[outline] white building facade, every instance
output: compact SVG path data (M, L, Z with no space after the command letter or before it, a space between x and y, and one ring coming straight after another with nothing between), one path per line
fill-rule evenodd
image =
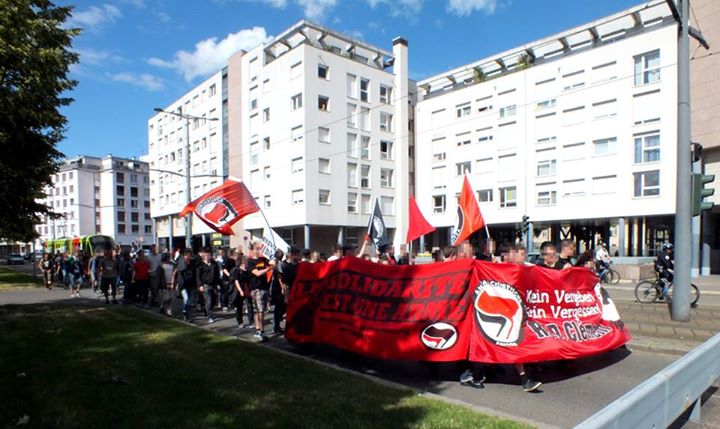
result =
M468 175L493 238L512 241L524 214L530 217L538 243L546 239L575 238L610 241L620 254L647 255L670 237L675 206L677 119L677 26L664 2L653 2L646 7L639 7L499 54L418 82L420 90L416 113L416 196L420 209L439 230L427 239L428 247L446 245L448 231L455 221L456 201L464 174Z
M53 186L45 188L47 198L41 201L62 216L58 219L44 218L42 223L35 226L41 242L62 238L99 234L112 236L118 244L128 246L154 243L153 221L150 217L150 200L148 164L137 160L108 156L103 158L87 156L80 156L63 161L58 172L51 177Z
M241 144L242 177L272 226L288 242L300 247L329 250L334 243L361 243L365 235L371 210L376 199L380 202L385 222L396 245L403 242L406 229L411 159L408 154L412 140L409 125L412 110L407 73L407 41L395 39L391 53L302 20L269 42L240 55L240 114L230 118L239 117L241 138L232 142ZM243 227L258 234L266 224L260 214L245 217Z
M222 183L227 174L227 122L224 118L227 74L223 69L163 109L176 115L160 112L152 116L148 122L148 159L150 167L151 217L155 219L159 243L166 248L185 247L185 222L176 216L188 202L187 192L186 167L190 162L190 201ZM213 231L199 220L190 223L195 246L206 245ZM194 119L185 119L177 115L190 115Z

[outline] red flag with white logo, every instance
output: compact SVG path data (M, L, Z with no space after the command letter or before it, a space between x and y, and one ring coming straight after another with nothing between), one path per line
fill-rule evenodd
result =
M212 229L225 235L232 235L232 225L246 216L260 210L254 198L242 181L228 179L221 185L209 191L189 204L180 212L179 216L184 216L192 212Z
M467 177L465 175L462 189L458 203L456 219L456 223L452 233L452 241L454 246L459 244L466 240L471 234L485 226L485 222L482 216L477 200Z

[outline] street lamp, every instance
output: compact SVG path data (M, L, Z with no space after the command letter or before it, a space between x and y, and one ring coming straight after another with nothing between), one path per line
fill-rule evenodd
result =
M191 166L190 157L190 146L189 129L191 120L197 120L218 121L218 118L206 118L192 115L169 111L157 107L152 110L158 113L163 113L176 116L185 119L185 159L186 163L185 168L186 190L186 205L190 203L191 199L191 181L190 170ZM191 248L190 244L191 240L191 222L190 217L188 214L185 218L185 229L186 247Z

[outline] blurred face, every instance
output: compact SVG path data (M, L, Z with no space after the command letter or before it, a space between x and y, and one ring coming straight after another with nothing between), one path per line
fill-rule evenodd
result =
M191 260L191 254L189 253L184 253L183 256L183 260L187 263L189 263Z
M208 252L202 252L201 255L202 260L205 262L209 262L210 258L210 253Z
M565 244L567 245L563 245L562 248L561 253L565 256L572 256L574 253L574 246L570 244Z
M552 246L549 246L543 250L542 257L544 264L548 266L553 266L557 260L557 257L556 248Z

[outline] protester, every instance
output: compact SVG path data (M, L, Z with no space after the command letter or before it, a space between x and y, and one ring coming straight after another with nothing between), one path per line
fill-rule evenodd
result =
M111 249L106 251L106 256L104 257L100 266L101 290L105 297L105 304L109 304L109 294L112 294L112 303L117 304L116 296L117 292L118 270L118 264L115 258L115 251Z
M281 280L283 265L284 254L282 250L278 249L275 253L270 290L270 298L273 305L273 334L281 334L284 332L281 326L281 323L286 311L286 303L283 286Z
M175 272L173 276L176 287L183 300L183 308L182 312L184 321L193 323L190 312L191 308L191 301L195 294L197 282L196 269L196 265L191 250L187 249L182 253L182 257L178 258L178 263Z
M255 337L261 341L268 340L263 332L264 328L264 313L268 298L268 291L269 287L268 274L273 268L269 261L263 256L259 250L253 247L249 253L249 258L247 264L247 269L250 273L250 286L254 309L255 324L256 330Z
M45 253L42 259L39 264L42 271L45 285L48 290L52 289L53 273L55 266L54 261L50 253Z
M230 257L225 257L225 251L221 249L216 260L219 264L221 277L220 288L220 304L223 312L228 312L230 303L229 298L232 293L234 286L231 278L231 274L236 264L235 251L231 250Z
M575 266L574 253L575 255L575 244L572 240L566 239L561 241L560 246L560 252L559 261L562 266L562 269L567 269Z
M301 262L305 262L307 263L312 262L311 257L311 251L308 249L304 249L301 253L302 257Z
M250 274L246 268L246 262L244 256L241 252L237 252L235 262L235 266L231 271L230 275L234 289L233 300L235 307L235 315L238 328L251 328L255 326L254 321L254 311L249 284L250 278ZM243 324L243 312L244 306L247 310L248 318L248 324Z
M205 248L200 252L201 261L198 267L197 273L199 292L203 293L205 304L205 314L210 325L215 322L213 310L213 303L216 290L220 285L220 273L218 265L212 258L210 249Z
M129 252L123 252L121 257L118 258L119 280L124 285L123 296L123 302L126 304L131 304L138 301L138 296L135 284L132 282L133 262L130 256Z
M73 257L72 255L67 259L66 266L67 284L69 285L70 291L70 296L80 298L80 289L83 283L83 269L80 251L78 251Z
M672 283L674 275L674 253L673 244L667 242L662 244L662 253L657 255L654 262L654 269L657 274L659 279L663 285L663 289L661 299L665 298L668 290Z
M343 257L343 246L340 244L335 244L333 247L333 254L328 258L327 259L328 262L337 260Z
M556 248L552 242L547 241L542 244L540 249L541 255L541 259L537 265L542 267L547 268L558 270L562 270L563 267L558 258Z
M610 256L607 249L601 240L597 245L595 253L595 259L597 267L597 271L600 272L604 269L608 269L611 262Z
M161 265L162 257L157 252L156 245L151 245L149 253L144 256L149 266L148 277L148 283L150 294L150 298L149 305L152 306L157 305L158 301L159 286L160 280L163 274L162 272Z
M100 288L100 267L103 257L103 250L99 249L95 251L95 252L89 263L89 270L91 286L93 293L97 293Z
M166 253L161 256L161 262L160 269L161 274L158 289L159 289L160 307L160 313L168 316L172 316L172 306L174 286L173 272L175 267L171 262L169 254Z
M145 256L144 251L137 252L135 263L133 265L131 282L137 292L138 299L137 304L145 308L149 308L150 307L148 299L150 284L150 265Z

